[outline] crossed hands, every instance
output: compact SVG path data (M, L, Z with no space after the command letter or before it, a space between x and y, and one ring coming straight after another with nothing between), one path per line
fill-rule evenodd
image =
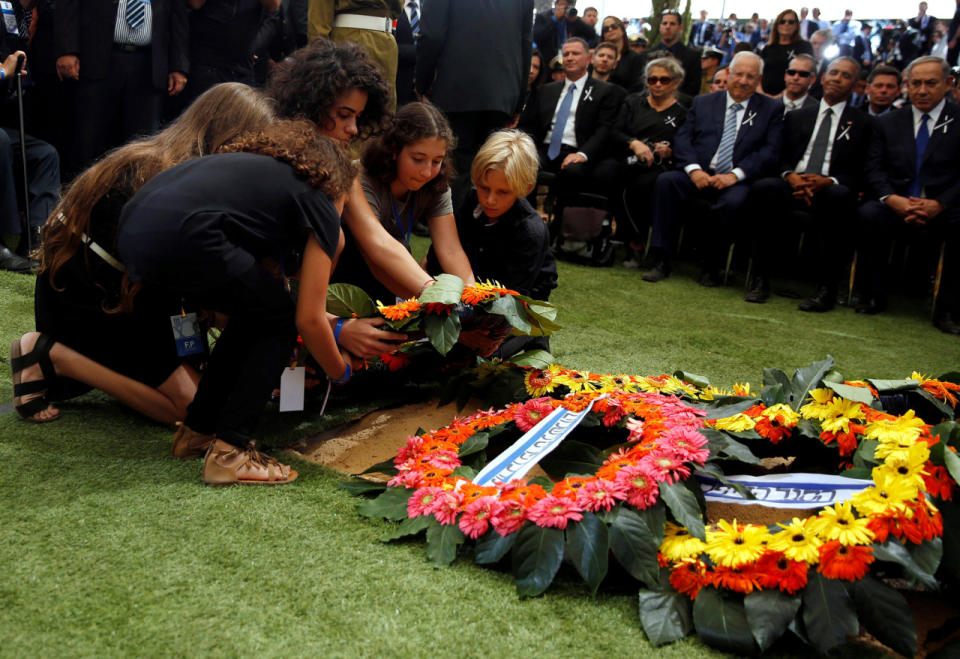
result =
M943 205L935 199L927 199L915 197L906 197L899 195L890 195L883 201L886 205L903 218L906 223L924 225L944 210Z
M739 182L738 176L732 173L710 175L701 169L690 171L689 175L692 181L698 190L702 190L709 187L718 190L722 190L731 186Z
M809 173L802 174L793 172L787 175L786 180L793 190L792 194L794 198L808 206L812 204L813 195L820 190L833 185L833 181L831 178Z

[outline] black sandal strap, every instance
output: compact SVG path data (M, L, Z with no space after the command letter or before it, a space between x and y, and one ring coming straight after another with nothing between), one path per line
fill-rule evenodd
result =
M44 397L38 397L15 407L16 412L23 418L27 419L48 408L48 403Z
M14 397L20 397L38 393L42 393L46 391L48 387L44 379L21 383L14 385Z
M45 380L50 381L55 380L57 375L49 356L50 351L56 342L46 335L41 334L32 350L26 354L11 360L11 367L13 372L18 372L35 364L39 364Z

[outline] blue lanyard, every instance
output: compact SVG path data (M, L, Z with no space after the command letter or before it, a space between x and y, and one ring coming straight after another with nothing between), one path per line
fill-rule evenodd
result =
M414 208L414 204L412 198L408 202L410 205L409 217L405 232L399 215L397 205L395 200L392 201L395 220L404 238L404 244L409 250L410 246L410 240L413 222Z

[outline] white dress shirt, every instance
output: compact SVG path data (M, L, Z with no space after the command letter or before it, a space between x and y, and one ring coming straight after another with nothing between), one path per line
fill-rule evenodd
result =
M741 109L736 112L736 117L737 121L736 126L737 136L742 125L745 112L750 99L740 102ZM726 126L727 119L731 106L737 103L728 92L726 96L726 101L723 118L723 126ZM745 180L746 174L741 168L737 167L729 172L736 175L739 181ZM702 168L700 164L695 163L685 166L684 171L689 175L691 172ZM717 163L719 149L719 145L716 153L715 151L708 168L715 170ZM721 133L721 143L723 138Z
M946 98L943 98L939 104L926 113L913 106L912 107L914 127L914 138L916 138L922 122L922 118L924 114L929 114L929 119L927 123L928 134L932 137L935 128L942 131L944 127L937 123L946 103Z
M834 183L838 182L836 178L830 176L830 170L833 146L837 137L841 117L848 103L844 100L830 107L825 100L820 100L817 119L814 128L803 155L794 171L800 173L805 171L810 158L815 140L825 116L825 111L829 108L832 112L832 122L823 164L820 175L831 177Z
M562 143L573 148L578 148L575 130L575 116L580 99L586 83L589 77L585 71L580 78L574 81L566 79L554 112L544 142L549 145L553 131L563 100L569 92L571 85L574 89L573 98L570 112L563 130Z
M151 45L152 31L152 6L149 0L144 3L144 22L138 30L133 30L127 22L125 14L126 12L127 0L119 0L117 6L117 13L114 31L114 43L123 45L146 46Z
M784 115L791 111L800 109L803 107L808 94L805 93L803 96L796 100L789 100L784 92L782 97L782 101L784 105Z
M411 4L415 6L417 10L418 14L418 18L422 19L421 7L419 0L407 0L404 4L404 9L407 15L408 23L411 21L412 15L412 10L410 6Z

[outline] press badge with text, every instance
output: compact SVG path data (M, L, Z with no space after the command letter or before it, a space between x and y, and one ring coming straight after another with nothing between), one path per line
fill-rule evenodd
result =
M7 0L0 0L0 12L2 12L4 24L7 33L19 37L17 20L12 3Z
M198 330L196 314L192 312L184 314L170 316L173 333L177 349L178 356L183 357L204 352L204 346L202 338Z

